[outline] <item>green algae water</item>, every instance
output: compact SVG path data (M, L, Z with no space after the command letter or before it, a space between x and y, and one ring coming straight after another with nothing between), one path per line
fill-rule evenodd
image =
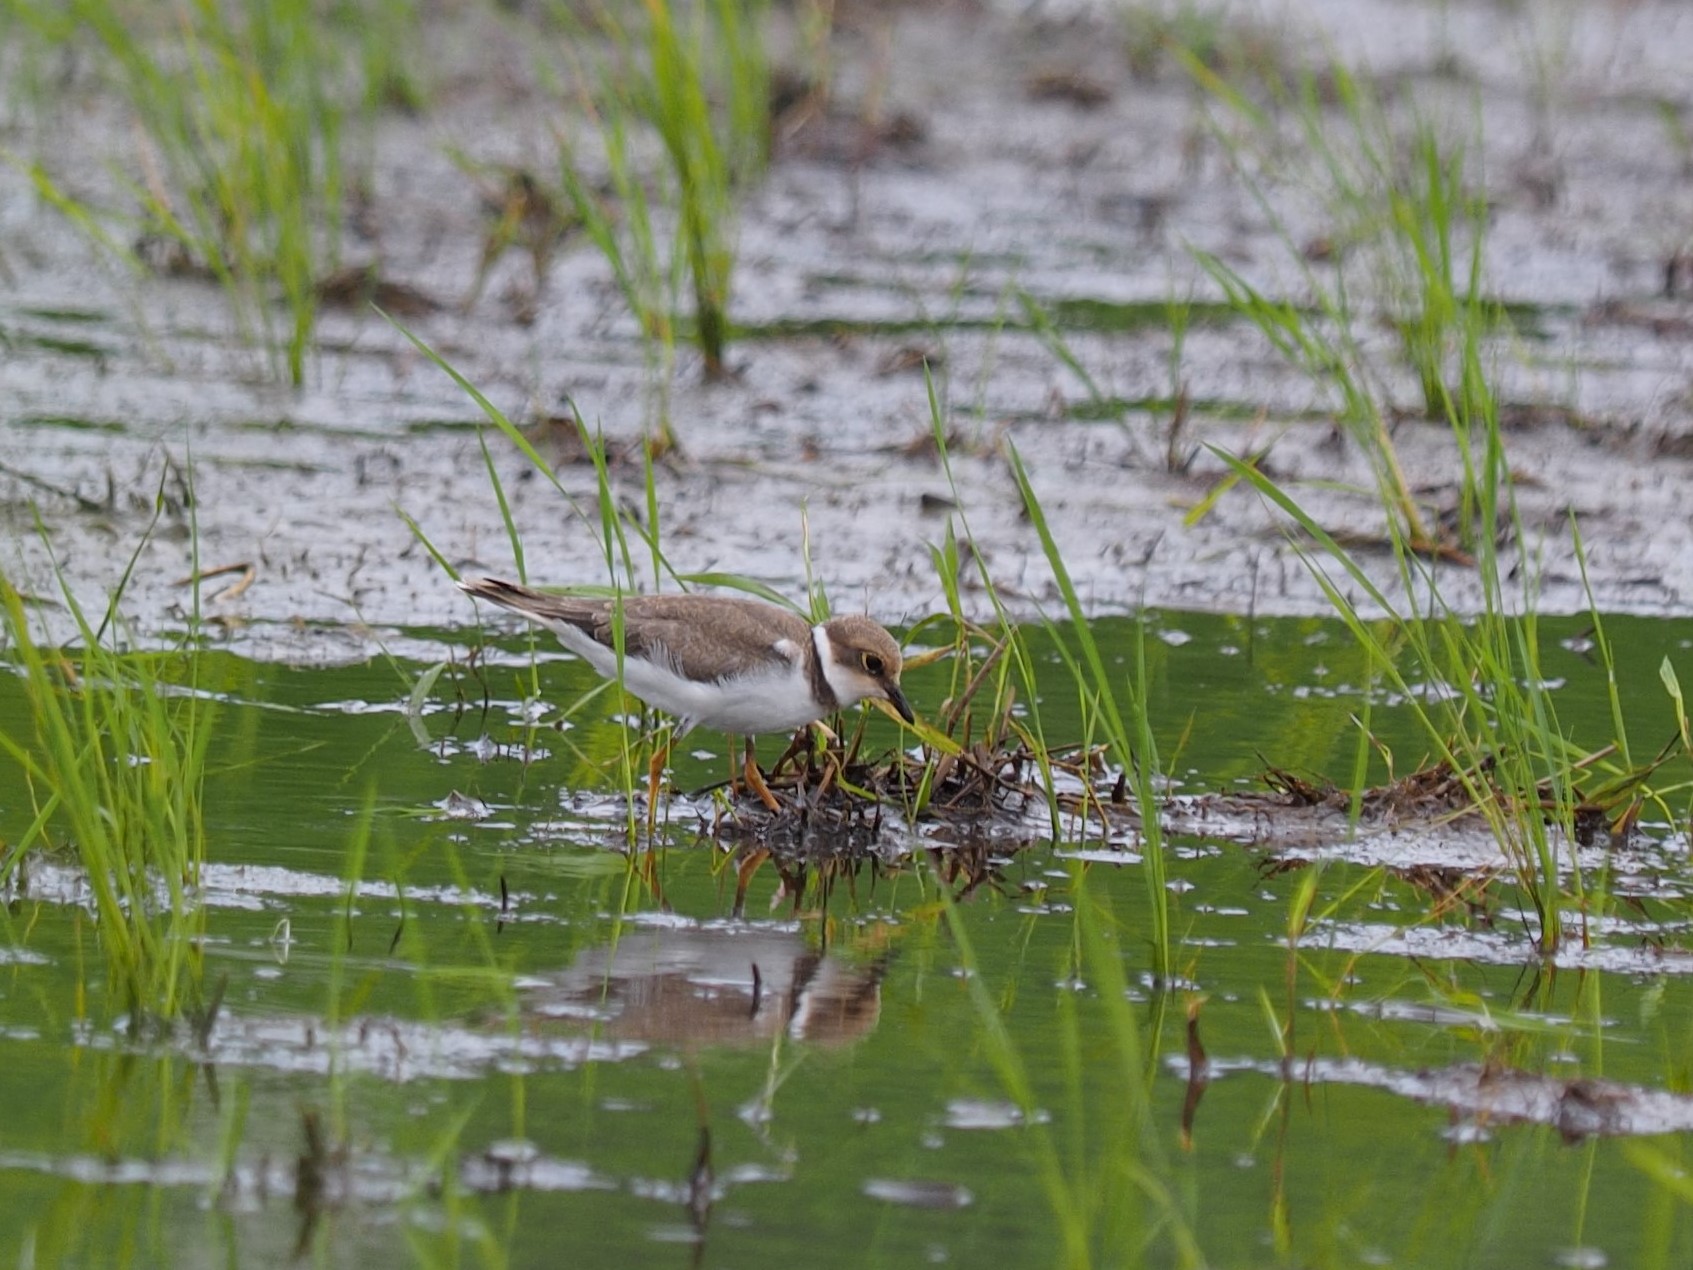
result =
M710 797L678 797L654 838L632 853L614 774L624 725L585 668L544 644L512 639L469 674L462 653L413 709L419 665L391 661L307 670L205 653L200 683L219 700L206 799L210 858L196 898L208 911L200 971L217 1010L198 1025L139 1024L112 1011L86 879L58 849L10 860L0 951L0 1257L17 1265L358 1264L816 1265L1685 1266L1693 1250L1687 1159L1693 991L1685 790L1674 822L1650 807L1633 841L1584 849L1585 905L1567 899L1579 935L1553 958L1536 953L1509 881L1471 863L1456 826L1410 826L1361 847L1341 816L1329 841L1286 842L1232 823L1171 834L1167 846L1175 982L1154 984L1138 840L1125 830L1060 837L889 829L860 856L763 858L759 841L710 832ZM1348 781L1369 689L1361 658L1338 623L1162 613L1094 628L1118 669L1146 642L1152 715L1174 797L1254 789L1266 767ZM1654 754L1675 729L1660 664L1693 674L1687 623L1611 618L1620 695L1636 749ZM1579 619L1541 622L1561 725L1594 748L1611 738L1610 698ZM1369 709L1371 780L1412 770L1426 749L1399 704L1380 699ZM1082 726L1073 683L1037 636L1048 741L1072 740ZM728 758L722 738L697 734L676 757L673 783L686 792L721 778ZM18 768L0 760L0 839L10 852L36 815ZM28 741L22 686L0 675L0 728ZM907 680L919 712L936 710L946 679L938 666ZM869 743L898 743L879 717Z

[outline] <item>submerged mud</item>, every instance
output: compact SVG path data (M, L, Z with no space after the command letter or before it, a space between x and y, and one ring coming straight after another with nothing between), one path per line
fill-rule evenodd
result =
M557 420L572 408L631 456L663 397L682 446L654 469L662 546L679 571L734 570L800 597L808 548L836 603L897 623L935 610L942 594L926 549L952 526L1021 617L1054 607L1054 579L1018 499L1006 453L1021 455L1085 604L1098 613L1150 606L1270 613L1322 613L1328 604L1272 512L1238 488L1190 518L1225 470L1206 446L1259 454L1325 527L1366 539L1383 531L1366 459L1330 423L1336 403L1224 311L1188 249L1214 253L1256 284L1300 298L1298 247L1333 238L1339 214L1294 166L1278 180L1278 161L1132 29L1086 7L983 11L971 6L854 12L839 37L834 133L795 136L741 210L730 377L708 384L686 348L662 393L601 257L579 239L560 244L537 281L523 252L508 252L482 280L486 189L449 156L551 170L553 129L568 109L500 66L523 64L514 28L471 42L431 29L430 48L455 50L424 115L384 117L374 142L370 201L342 255L354 268L376 261L404 322L516 420L560 467L563 497L497 436L490 441L535 582L606 582L594 476ZM407 515L455 566L508 573L515 565L477 441L478 408L395 328L360 306L326 308L304 389L275 387L264 354L244 345L216 286L190 277L136 275L99 257L32 189L24 167L0 166L6 230L0 303L0 560L61 630L54 566L86 605L100 607L157 510L163 514L131 577L127 608L138 633L176 628L190 610L193 564L232 570L202 592L205 614L247 652L293 660L345 661L473 616L405 523ZM1692 592L1689 288L1677 269L1693 207L1669 117L1693 116L1680 50L1693 39L1682 7L1588 6L1564 21L1544 7L1305 5L1219 21L1233 48L1291 75L1320 47L1372 81L1403 123L1412 105L1451 120L1489 194L1486 289L1517 316L1494 350L1526 539L1542 611L1577 611L1588 603L1567 525L1579 518L1595 600L1603 610L1673 613ZM10 102L0 137L95 207L122 208L123 111L92 85L89 104L73 116ZM1371 294L1370 261L1357 259L1365 354L1401 417L1392 438L1431 518L1455 508L1459 465L1448 427L1419 419L1415 384L1395 361L1391 295ZM1023 318L1019 289L1055 313L1085 384ZM930 449L925 362L935 373L957 488ZM613 466L614 497L639 518L647 502L638 461ZM1473 574L1451 563L1437 569L1446 598L1462 608L1479 603ZM1281 230L1249 192L1243 171L1267 181ZM966 602L989 610L967 569Z

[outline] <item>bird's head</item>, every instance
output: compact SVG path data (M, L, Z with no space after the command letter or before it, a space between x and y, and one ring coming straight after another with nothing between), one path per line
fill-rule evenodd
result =
M866 699L886 700L906 723L914 723L915 715L901 688L900 678L903 662L900 646L882 626L862 614L830 618L818 628L824 638L818 641L824 675L843 708Z

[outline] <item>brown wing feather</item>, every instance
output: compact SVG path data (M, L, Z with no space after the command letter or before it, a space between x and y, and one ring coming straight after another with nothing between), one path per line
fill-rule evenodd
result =
M625 654L653 658L668 657L688 678L727 678L791 664L789 656L775 646L779 640L788 640L801 652L809 646L810 625L798 615L762 601L737 597L688 595L684 596L631 596L623 599ZM573 626L606 647L614 647L613 601L552 595L498 579L478 578L458 583L468 593L541 621L560 622Z
M686 677L705 680L727 678L790 666L791 657L776 646L779 640L787 640L798 650L804 650L810 637L809 624L794 614L757 600L712 596L632 597L624 601L625 651L651 657L668 656ZM609 601L602 606L591 635L609 648L613 641L613 608Z

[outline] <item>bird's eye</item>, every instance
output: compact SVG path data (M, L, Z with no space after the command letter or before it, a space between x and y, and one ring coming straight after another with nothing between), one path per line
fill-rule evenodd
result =
M873 677L878 677L882 675L884 670L884 664L882 658L873 653L865 653L862 658L862 664L866 672Z

